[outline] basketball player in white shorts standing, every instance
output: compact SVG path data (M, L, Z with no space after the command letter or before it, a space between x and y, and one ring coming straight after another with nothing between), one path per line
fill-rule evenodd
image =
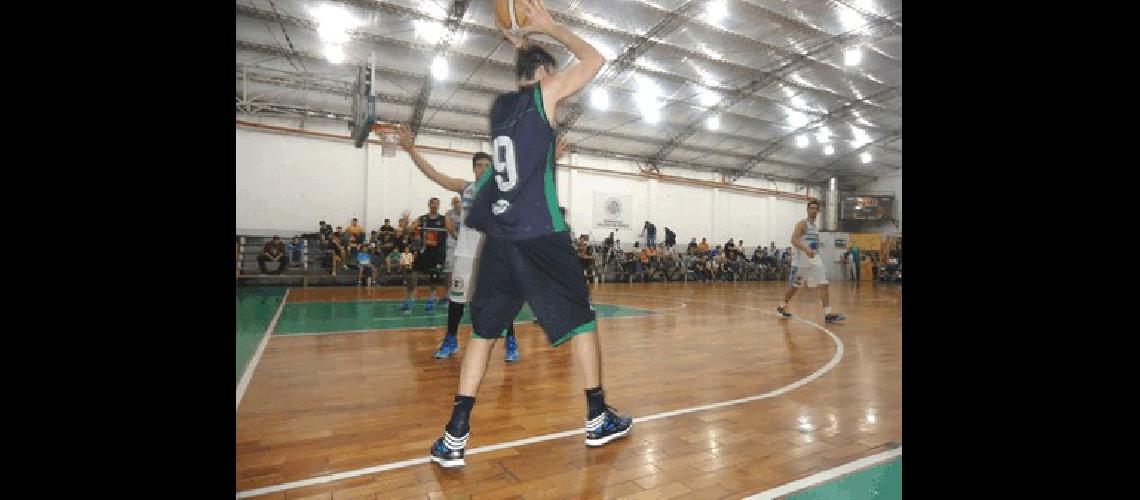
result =
M828 285L824 265L818 253L819 245L819 232L815 222L820 209L819 201L813 200L807 204L808 217L797 223L792 235L791 242L795 249L792 265L789 275L788 287L783 302L777 307L777 311L784 319L793 315L787 311L789 302L799 287L805 285L810 288L819 287L820 298L823 306L825 322L829 323L845 319L845 315L830 312Z
M491 179L493 172L491 155L481 152L475 153L471 161L476 180L471 182L441 174L417 151L411 133L405 125L399 128L401 145L424 175L443 188L460 194L461 212L453 252L452 245L448 245L447 261L451 270L448 310L448 327L440 347L433 356L438 359L449 357L459 349L457 338L458 327L466 306L473 296L478 262L484 237L482 233L462 224L478 189ZM513 324L506 332L506 362L516 362L520 358Z

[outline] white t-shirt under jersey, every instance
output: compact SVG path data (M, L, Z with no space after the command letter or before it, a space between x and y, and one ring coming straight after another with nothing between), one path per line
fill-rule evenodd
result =
M455 248L455 255L476 258L479 256L484 237L483 233L474 229L467 227L464 223L475 197L475 182L468 182L461 193L461 208L462 208L458 230L458 239Z
M817 227L813 221L804 218L805 227L805 231L802 237L805 244L815 253L815 257L811 259L799 248L795 247L792 265L799 267L810 265L814 265L820 263L819 250L819 232Z

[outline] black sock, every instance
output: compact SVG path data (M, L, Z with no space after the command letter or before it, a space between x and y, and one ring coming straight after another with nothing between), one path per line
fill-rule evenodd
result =
M465 303L459 303L452 301L449 302L448 317L448 323L445 336L456 337L460 321L463 315L465 307Z
M468 396L456 395L451 418L445 429L451 435L455 437L461 437L466 436L469 432L469 418L475 399L476 398Z
M585 390L587 400L588 408L587 420L591 420L601 414L605 411L605 407L604 392L601 386Z

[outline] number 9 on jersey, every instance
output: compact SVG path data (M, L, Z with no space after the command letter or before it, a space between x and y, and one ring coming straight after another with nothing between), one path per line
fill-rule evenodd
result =
M515 187L517 179L517 168L515 160L515 151L512 139L508 136L497 136L493 142L495 178L497 186L501 192L506 192L510 191Z

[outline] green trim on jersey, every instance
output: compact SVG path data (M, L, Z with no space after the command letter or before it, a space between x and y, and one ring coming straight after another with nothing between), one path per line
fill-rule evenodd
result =
M489 180L493 176L494 170L493 166L485 169L484 173L481 177L477 178L474 184L474 191L477 193Z
M553 227L553 232L561 232L568 231L567 225L559 209L553 172L553 143L548 148L547 160L544 175L544 190Z
M533 87L533 93L534 99L536 103L539 114L549 127L553 128L553 126L545 113L544 104L543 100L540 85L542 84L538 83Z
M559 209L553 173L554 153L554 142L552 142L548 148L548 152L544 175L544 193L546 198L554 232L559 232L568 231L568 227ZM539 83L534 86L533 95L539 114L546 123L553 131L553 127L545 113L544 104L541 91L541 84ZM557 134L554 134L556 141Z

